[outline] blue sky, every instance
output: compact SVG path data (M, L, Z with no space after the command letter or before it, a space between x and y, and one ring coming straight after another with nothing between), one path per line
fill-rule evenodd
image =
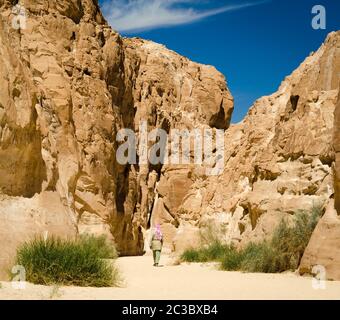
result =
M169 48L197 62L213 65L226 76L229 87L235 99L234 123L241 121L246 114L249 108L257 98L275 92L283 79L288 75L313 51L317 50L329 32L340 29L340 0L271 0L264 1L250 0L108 0L99 0L100 4L109 23L124 36L136 36L152 40L165 45ZM314 5L323 5L326 9L326 30L315 30L311 27L312 15L311 10Z

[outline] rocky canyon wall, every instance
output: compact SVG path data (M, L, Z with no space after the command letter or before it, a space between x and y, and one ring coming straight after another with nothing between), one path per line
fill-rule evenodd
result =
M334 181L335 189L335 206L339 216L340 214L340 95L339 93L338 100L335 112L334 133L334 147L336 160L335 163L335 177Z
M296 212L318 206L328 210L314 234L300 270L308 273L321 255L314 248L334 217L334 203L339 213L340 121L339 102L340 32L332 32L318 51L312 54L283 82L276 93L257 100L242 123L229 126L234 104L223 75L213 67L195 63L158 44L137 38L124 38L108 26L95 0L56 1L52 0L0 0L0 266L2 270L12 262L18 245L33 236L46 233L69 237L84 233L104 234L116 242L121 255L143 254L146 231L153 223L160 222L165 234L166 246L179 251L198 242L200 230L212 224L216 226L216 234L224 240L241 246L270 236L282 217L292 218ZM116 162L117 134L123 128L132 130L137 136L137 145L142 141L142 124L147 124L148 131L159 127L169 133L174 129L186 130L225 129L225 161L223 174L208 177L202 165L120 164ZM329 237L324 246L329 254L321 262L337 256L338 232L335 226L334 237ZM15 28L13 6L19 3L26 12L25 28Z
M335 192L326 208L325 214L321 219L312 235L311 239L307 247L303 256L299 270L301 274L307 273L316 275L325 279L338 280L340 279L340 209L339 205L340 197L339 164L339 155L340 123L340 93L335 109L334 128L333 143L334 141L335 162L333 163L334 171L334 186Z
M226 132L225 137L226 160L224 173L218 177L200 178L194 183L185 197L178 211L179 228L174 240L174 246L178 251L188 245L200 230L210 224L215 225L222 238L227 242L232 242L241 247L250 241L258 241L270 237L278 222L284 217L291 219L298 210L309 210L313 207L319 206L325 209L334 192L333 182L334 178L333 169L336 157L333 146L334 111L338 97L340 62L340 32L330 34L319 50L311 55L288 77L283 81L278 91L272 95L257 100L241 123L230 127ZM182 235L190 232L192 236L188 239ZM335 142L339 134L335 132Z
M141 254L144 249L144 232L150 223L150 211L154 204L156 184L164 174L162 166L119 165L116 161L117 144L116 139L117 132L124 127L138 132L140 122L146 122L150 129L159 127L168 131L176 127L190 128L204 126L219 128L228 128L233 107L233 102L224 78L215 68L194 63L160 45L139 39L125 39L109 27L100 12L97 1L89 0L56 1L52 0L24 0L20 1L0 0L0 191L0 232L1 270L12 262L17 245L35 235L46 233L70 237L80 233L106 234L115 241L121 254ZM20 3L25 13L25 26L18 24L17 13L12 7ZM176 189L176 178L182 175L182 171L176 169L170 172L172 188ZM186 188L192 183L186 172Z

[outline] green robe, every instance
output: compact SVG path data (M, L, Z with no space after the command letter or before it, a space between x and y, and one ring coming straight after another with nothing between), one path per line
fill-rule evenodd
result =
M153 234L151 240L151 244L150 246L151 250L156 251L161 251L162 249L163 244L163 240L159 240L155 238L155 234Z

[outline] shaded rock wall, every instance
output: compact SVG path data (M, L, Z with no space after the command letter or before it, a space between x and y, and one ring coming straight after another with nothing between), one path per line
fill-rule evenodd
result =
M339 169L339 156L340 146L339 142L340 134L340 94L335 108L334 131L333 137L335 156L335 162L333 163L334 173L334 186L335 192L327 207L326 212L318 224L304 253L299 270L300 274L314 274L318 276L324 276L328 279L333 280L340 280L340 219L339 215L340 211L340 185L339 178L340 174Z
M200 230L210 224L215 225L217 231L224 240L242 246L251 241L257 241L270 236L281 218L291 219L294 214L300 210L308 210L314 206L325 207L334 191L332 168L335 160L333 144L334 111L338 97L340 62L340 31L329 35L320 49L309 57L288 77L284 80L277 92L270 96L257 100L242 123L232 126L226 131L225 138L226 160L224 173L220 176L207 178L201 177L193 184L178 211L181 233L186 224L191 231L193 226ZM184 247L177 236L175 246Z
M40 233L42 229L60 234L60 224L55 221L57 213L51 209L52 218L46 220L44 216L49 215L49 202L45 201L39 210L41 201L35 202L35 198L43 199L52 193L55 200L60 202L60 215L66 219L65 234L90 233L107 235L117 243L119 252L126 255L143 253L144 247L143 234L151 222L150 214L154 205L157 183L165 174L162 166L121 165L116 162L117 132L123 128L129 128L139 133L139 123L145 121L150 130L157 127L169 131L174 127L189 128L203 126L226 129L229 125L233 103L224 78L215 68L194 63L160 45L139 39L125 39L109 27L100 12L97 1L93 0L56 1L52 0L23 0L18 2L26 9L25 28L14 29L12 21L17 17L11 8L19 1L0 0L0 189L5 200L0 200L0 208L7 208L8 200L18 203L16 213L19 222L25 220L21 228L1 228L1 252L6 245L6 239L15 239L13 246L9 246L6 255L14 255L16 246L34 233ZM15 224L16 218L11 219L2 212L0 220L3 225ZM34 209L30 215L25 214L33 205ZM177 199L171 207L180 205Z
M334 145L336 161L335 162L335 173L334 177L335 193L335 206L339 216L340 214L340 95L339 93L338 100L335 112L334 133Z
M43 192L31 198L19 197L12 197L5 195L0 196L1 205L0 208L0 241L1 245L0 264L0 278L4 279L8 278L11 268L15 263L15 256L16 248L21 245L24 241L28 241L38 236L45 237L53 235L63 238L68 239L74 238L76 234L75 226L73 222L70 218L69 212L61 202L58 194L54 192Z
M289 219L299 210L307 210L314 206L326 207L335 190L335 205L339 210L339 107L335 108L338 98L340 63L340 33L331 33L320 49L305 60L297 70L284 80L276 93L256 101L243 122L229 127L233 106L233 99L226 85L225 78L213 67L194 63L156 43L136 38L123 38L108 26L95 0L48 1L44 0L23 0L18 2L25 7L27 15L26 29L13 29L12 22L15 17L11 7L18 1L0 0L0 214L0 248L5 254L1 264L11 263L17 245L36 234L45 233L72 236L82 233L106 234L117 243L119 252L125 255L141 254L144 249L145 232L154 223L161 222L168 246L174 241L175 249L182 250L198 241L199 230L211 224L216 224L216 233L227 242L233 242L240 246L269 237L282 216ZM140 125L144 121L149 129L161 128L170 133L174 129L228 129L225 133L225 166L223 175L208 177L199 165L121 165L116 162L117 132L124 127L137 132L137 145L141 139ZM327 247L335 245L330 239Z
M319 277L324 275L326 279L339 281L340 277L340 219L334 207L334 199L332 199L328 206L325 214L321 219L313 233L313 234L303 256L299 269L300 274L314 274Z

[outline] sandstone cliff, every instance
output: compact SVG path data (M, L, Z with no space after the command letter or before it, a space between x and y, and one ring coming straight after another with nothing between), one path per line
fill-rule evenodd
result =
M300 209L305 210L318 205L329 209L316 229L302 262L301 272L311 272L312 266L319 262L327 267L332 278L338 278L338 222L332 199L334 194L336 209L340 210L340 158L340 109L338 96L340 65L340 32L330 34L320 49L305 60L298 69L285 79L275 94L257 100L242 123L229 127L234 102L223 76L213 67L194 63L156 43L136 38L123 38L108 26L100 11L96 0L71 0L67 1L41 0L0 0L0 235L1 267L8 265L13 259L17 244L37 234L54 234L71 237L84 233L106 234L115 241L122 255L142 254L146 230L156 221L161 223L166 237L166 245L179 251L186 246L195 243L200 229L213 223L223 240L241 245L268 237L282 217L291 217ZM225 166L221 176L208 177L201 166L189 165L119 165L115 157L117 149L116 134L122 128L132 129L141 140L139 129L142 122L146 122L149 130L159 127L170 133L172 129L228 129L225 134ZM25 28L13 28L16 15L13 6L19 2L26 12Z
M226 133L226 160L224 173L219 177L201 178L194 183L177 212L180 223L179 232L174 241L175 248L180 251L191 240L181 236L186 229L191 235L191 239L206 225L213 224L219 228L221 237L228 242L233 242L241 246L250 241L256 241L271 236L273 230L282 217L290 218L299 210L308 210L314 206L326 207L334 192L332 168L336 157L333 146L333 136L337 144L339 133L333 134L335 105L338 98L340 63L340 32L330 34L320 49L309 57L288 77L284 80L277 92L270 96L259 99L250 110L244 121L229 128ZM339 122L334 127L339 128Z
M340 95L339 93L338 100L335 112L334 133L334 147L336 159L335 164L335 177L334 181L335 187L335 206L338 212L338 215L340 215Z
M335 280L340 280L340 208L339 204L340 199L339 150L340 145L339 141L340 137L340 93L339 95L335 110L334 129L334 139L335 163L333 163L334 169L334 183L335 193L327 206L325 214L320 221L313 234L303 256L299 270L301 274L312 273L320 277L324 276L328 279Z
M161 175L161 168L117 165L115 156L117 147L116 134L120 128L138 129L138 122L146 121L150 127L161 127L167 130L174 126L189 127L204 125L219 128L228 128L233 106L232 98L226 86L224 77L212 67L194 63L158 44L138 39L124 39L107 25L100 11L96 0L55 1L51 0L0 0L0 156L0 189L2 193L0 203L0 230L1 266L8 264L12 260L17 245L30 237L47 231L51 234L70 236L86 232L108 235L115 240L121 254L139 254L143 252L144 244L143 231L148 228L149 212L153 204L155 186ZM18 12L12 7L19 3L25 14L25 26L18 24Z

